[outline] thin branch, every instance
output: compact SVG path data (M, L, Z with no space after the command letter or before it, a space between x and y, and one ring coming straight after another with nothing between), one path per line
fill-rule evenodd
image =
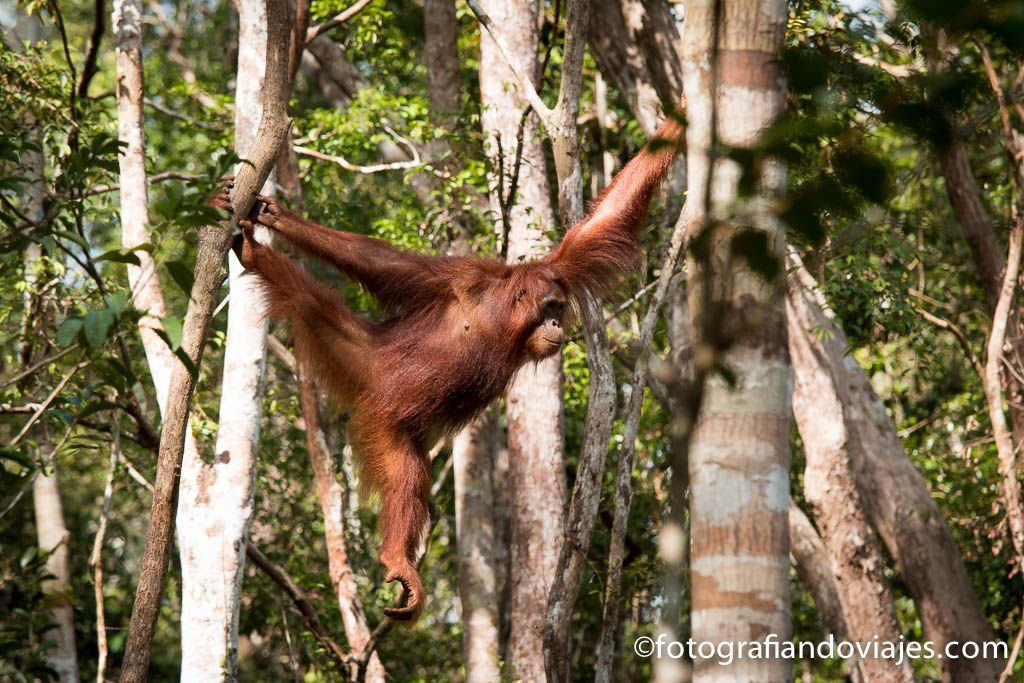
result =
M152 175L147 178L147 184L153 184L173 180L195 181L205 177L201 175L184 173L171 171L161 173ZM83 198L120 190L120 183L113 184L96 186L85 191L82 195Z
M31 414L37 412L41 405L37 403L29 403L22 405L13 405L9 403L0 404L0 414Z
M12 446L16 445L49 407L64 388L70 381L78 371L88 366L93 361L87 360L79 363L69 370L58 384L54 388L19 432L8 445Z
M331 637L319 618L317 611L305 593L290 576L285 569L271 560L258 549L250 540L246 546L247 557L270 578L284 590L303 617L310 631L331 657L343 670L347 670L352 662L351 655L343 650Z
M88 89L92 79L98 71L98 56L105 28L106 13L103 0L95 0L94 7L94 23L92 32L90 36L80 81L78 85L78 98L85 99L88 95Z
M922 308L916 308L917 312L927 321L936 327L950 332L955 336L970 364L980 379L984 379L985 375L985 370L983 365L974 353L969 340L963 330L958 326L952 322L931 313Z
M115 474L121 454L120 429L120 414L116 410L113 415L113 425L112 429L113 443L111 450L108 474L104 489L103 499L97 531L88 563L93 570L93 580L95 600L98 659L97 666L97 683L104 683L108 651L104 604L103 581L102 552L113 498Z
M635 363L632 379L632 390L627 407L616 475L614 502L614 515L611 536L602 623L597 652L598 669L605 667L610 671L615 651L615 634L618 629L626 534L632 497L631 480L645 387L648 380L650 364L650 349L659 318L661 307L667 295L682 250L689 225L688 203L683 209L677 221L661 267L656 289L641 326L638 356Z
M177 119L203 129L219 132L226 130L226 127L216 124L205 122L183 114L161 104L150 98L144 98L145 105L171 118Z
M354 164L339 156L327 154L304 146L294 145L293 149L297 154L337 164L348 171L364 174L371 174L375 173L418 168L424 166L423 161L415 161L397 162L365 166Z
M976 44L981 54L985 70L992 89L996 97L1004 136L1009 144L1013 139L1013 133L1009 113L1006 107L1006 97L1000 83L990 54L983 42L979 40Z
M58 444L56 444L47 456L42 460L40 468L32 472L25 483L11 501L0 513L0 521L13 509L32 486L41 469L48 467L56 460L57 454L69 439L77 422L73 421L68 427L64 435Z
M152 483L148 481L128 459L122 455L121 462L131 478L148 491L151 495L155 493L155 488Z
M268 348L271 352L290 372L294 374L297 368L297 363L294 356L276 336L268 335Z
M1022 609L1022 622L1015 639L1013 647L1004 669L999 678L999 683L1008 683L1011 679L1015 665L1020 653L1022 644L1022 640L1024 640L1024 609Z
M13 385L28 376L45 366L55 362L78 348L77 342L59 352L41 360L7 380L0 384L0 389Z
M1019 221L1011 231L1005 271L996 307L992 319L992 326L986 346L987 357L985 366L984 383L993 435L996 444L1001 478L1000 487L1011 537L1019 569L1024 570L1024 507L1022 507L1020 483L1017 477L1017 459L1012 436L1004 410L1000 368L1008 323L1020 265L1022 245L1024 238L1024 222Z
M878 69L896 78L906 78L920 73L920 69L912 65L902 65L885 62L876 58L865 55L856 52L852 52L847 54L856 62L862 65Z
M391 619L385 619L379 623L372 633L366 644L362 658L358 662L357 681L361 681L365 680L366 668L370 659L381 639L393 628L395 621Z
M468 5L481 25L495 44L507 65L516 79L524 97L533 108L549 130L554 128L558 125L554 118L554 111L545 104L534 86L532 81L510 57L511 50L502 37L495 30L493 21L486 13L476 0L467 0Z
M312 26L307 29L305 41L307 45L321 35L345 23L361 11L370 4L371 0L358 0L358 1L322 24Z

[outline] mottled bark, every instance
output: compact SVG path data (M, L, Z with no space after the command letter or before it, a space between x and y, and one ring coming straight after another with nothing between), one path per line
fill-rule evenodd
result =
M759 197L737 202L738 164L712 156L714 144L750 147L783 110L783 85L778 61L786 24L786 5L784 1L704 0L688 3L684 38L689 190L695 228L712 230L706 258L694 261L687 278L697 363L706 362L719 338L728 344L715 355L734 375L735 389L717 372L708 378L690 452L692 635L699 642L761 640L769 633L786 642L791 636L788 547L790 372L786 343L785 310L779 281L767 282L731 254L732 224L740 215L744 223L763 233L773 256L781 262L784 252L784 235L770 208L771 198L785 188L785 172L772 162L762 168ZM791 679L791 663L781 658L747 659L724 663L702 659L695 662L694 681L778 681ZM724 221L714 228L710 221Z
M60 683L75 683L79 680L71 594L69 551L70 535L65 523L60 494L60 488L57 470L53 468L51 472L38 474L33 483L33 499L37 537L40 550L51 553L46 562L46 570L53 577L43 582L42 588L54 602L50 613L54 625L43 637L54 642L52 648L45 653L46 662L57 672Z
M457 435L452 446L454 465L456 530L459 565L459 592L462 614L464 658L467 683L487 683L500 679L502 653L500 609L501 605L499 560L502 554L501 516L495 509L495 491L496 459L502 447L497 415L489 410Z
M338 480L336 466L326 437L318 391L313 380L299 369L297 378L301 408L305 426L307 447L322 511L330 580L335 592L351 656L362 661L371 635L347 551L346 531L343 523L344 492ZM368 661L364 680L369 683L383 683L386 673L377 653L373 652Z
M891 555L921 618L925 638L934 641L938 652L950 641L984 642L994 637L974 594L959 551L939 508L931 497L924 479L906 455L884 406L873 391L866 373L848 353L849 341L829 310L816 304L808 309L814 315L808 333L819 348L814 352L826 358L842 406L849 449L858 455L850 461L865 512ZM943 658L939 661L944 681L977 680L996 680L999 670L998 661ZM808 368L794 365L797 383ZM794 328L797 321L790 319L791 338L804 333ZM791 279L790 284L813 281L810 275L801 275L799 280Z
M181 348L190 360L188 365L176 359L170 380L157 466L157 473L146 542L121 673L121 682L141 682L146 678L153 636L165 583L177 504L179 473L188 425L188 414L204 346L222 278L222 264L232 239L232 232L223 226L208 226L200 229L193 287L184 322ZM288 62L289 27L286 21L269 21L265 77L263 83L264 109L256 139L258 143L248 156L252 163L240 168L231 201L239 215L245 215L272 169L287 132ZM285 0L267 0L266 11L271 18L287 16Z
M836 586L850 636L856 642L870 642L875 635L881 641L898 642L902 632L896 616L892 592L885 575L885 563L879 542L868 520L852 469L852 461L863 456L858 450L863 444L849 433L840 387L836 386L836 372L829 367L830 359L817 341L820 332L816 326L815 311L822 306L821 298L800 279L801 271L794 271L787 299L790 353L795 372L793 411L802 439L807 462L804 489L831 561ZM913 673L907 660L900 665L883 659L868 658L859 662L859 669L868 680L913 682Z
M234 679L237 669L238 619L245 559L245 547L252 510L265 369L267 324L257 280L246 276L234 253L229 253L229 301L217 438L213 457L208 462L200 458L184 459L181 476L181 494L177 518L182 574L182 680ZM263 106L262 89L267 57L268 21L284 21L288 15L270 17L262 0L239 1L239 46L235 101L235 149L241 159L250 159ZM265 194L273 192L273 182L267 182L262 189Z
M649 135L653 134L663 117L661 100L644 56L639 46L632 40L619 0L595 0L591 5L588 26L588 43L601 71L624 97L645 133Z
M506 656L514 675L529 681L544 679L543 634L548 593L553 578L564 521L565 479L563 460L561 354L536 364L527 365L517 375L507 395L510 497L511 501L510 558L511 569L509 607L513 615ZM511 185L521 117L526 105L512 71L487 33L481 35L480 81L483 110L481 117L492 174L491 208L495 217L502 217L501 205ZM539 256L550 248L554 219L537 116L531 113L522 127L522 156L516 196L509 212L507 260L514 262ZM513 54L509 55L523 72L537 75L537 5L529 0L491 0L482 4Z
M425 28L425 46L424 50L427 69L427 91L431 106L431 115L435 124L449 122L459 112L459 98L460 88L458 50L458 26L455 8L455 0L426 0L424 6Z
M46 561L46 571L53 576L42 584L43 589L53 602L50 613L53 625L43 636L53 644L44 654L47 664L56 672L60 683L75 683L79 680L72 605L71 601L69 535L66 525L61 501L59 480L55 461L50 455L50 462L41 462L32 486L37 541L40 551L51 552ZM26 287L24 294L25 312L19 356L24 366L31 366L38 333L45 332L34 325L32 312L36 304L35 286L42 261L42 249L33 243L24 254ZM45 158L39 149L25 148L18 165L18 173L27 180L22 201L22 213L34 220L42 218L46 196L44 173ZM19 11L17 33L27 43L34 43L42 38L42 28L37 18L26 16ZM30 432L39 452L52 450L45 426L38 422ZM33 117L28 113L31 136L37 143L41 142L41 131L35 127Z
M999 293L1001 278L1005 265L1003 250L995 233L992 219L982 201L980 191L970 166L966 144L955 134L949 144L938 149L937 153L944 178L948 198L972 255L989 309L994 309Z
M789 521L791 557L799 579L813 599L818 616L827 629L839 640L849 640L850 636L837 587L832 562L824 542L806 515L794 502L790 500ZM856 658L845 661L844 666L853 683L859 683L864 680Z

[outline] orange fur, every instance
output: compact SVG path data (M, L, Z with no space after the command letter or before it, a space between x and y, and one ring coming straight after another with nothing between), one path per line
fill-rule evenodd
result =
M464 425L503 392L519 366L555 353L563 339L567 297L606 293L616 285L620 273L634 267L640 251L639 233L652 195L677 154L683 127L670 117L657 132L668 143L656 151L647 147L616 176L585 219L570 229L556 251L540 261L509 265L492 259L423 255L402 251L380 240L319 226L263 197L251 219L268 227L294 247L334 267L365 287L392 316L382 322L372 322L349 311L340 295L312 278L302 267L283 254L252 241L252 224L246 220L241 256L247 268L260 277L272 317L291 321L298 359L331 397L351 409L350 438L361 463L363 483L381 496L381 561L388 570L388 580L400 580L407 593L406 605L385 610L391 618L416 620L424 605L423 587L416 566L416 552L428 519L429 467L426 451L440 437Z

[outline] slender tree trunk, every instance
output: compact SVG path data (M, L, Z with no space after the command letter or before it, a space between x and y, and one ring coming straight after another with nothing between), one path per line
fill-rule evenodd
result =
M695 227L710 230L707 258L691 267L688 289L698 363L705 362L703 349L723 338L729 345L718 358L734 375L735 390L717 373L709 377L690 452L693 639L699 642L752 641L771 635L784 643L791 638L788 547L790 368L786 345L785 310L779 281L769 282L748 269L739 256L731 254L733 211L742 211L744 222L763 234L774 258L783 263L784 235L770 208L771 197L784 188L784 170L775 162L766 163L761 174L761 197L737 205L736 185L741 169L733 162L713 158L715 144L750 147L782 111L783 92L779 61L787 14L784 0L703 0L688 3L685 30L689 192L694 201ZM695 681L779 681L791 679L791 663L782 657L734 659L730 664L702 659L695 662ZM711 337L709 327L725 321L721 330Z
M179 473L186 440L188 415L218 290L222 281L221 268L233 235L226 226L206 226L200 229L193 286L184 322L181 349L189 363L175 361L169 383L150 517L120 679L124 683L140 682L146 679L153 638L165 584L179 490ZM249 155L252 164L240 168L232 195L232 202L239 215L247 214L258 190L269 176L287 134L288 64L289 26L278 18L288 15L285 0L266 0L267 13L278 20L270 21L263 92L265 101L256 144Z
M565 485L561 394L562 390L561 354L534 365L528 365L519 372L507 395L511 511L510 564L512 569L509 608L513 616L507 651L513 674L527 681L544 679L543 638L547 599L557 559L564 518ZM480 75L483 128L493 171L491 204L494 216L503 216L501 205L508 192L515 169L515 157L521 131L522 152L517 195L509 213L507 258L511 262L537 257L547 251L554 222L544 157L536 115L530 114L520 126L526 102L518 95L515 78L492 40L485 32L481 37ZM527 73L537 75L537 5L531 0L487 0L483 5L513 53L509 56Z
M51 552L46 562L47 572L53 576L43 583L43 590L52 598L51 618L54 626L43 636L53 644L45 654L45 660L56 672L61 683L78 683L78 672L72 604L70 600L69 535L64 519L56 462L51 457L49 462L39 462L42 468L33 479L33 500L38 547L43 551ZM26 289L24 295L24 320L19 347L19 356L23 365L30 366L34 358L35 340L43 331L34 326L32 313L36 303L35 287L42 262L42 251L38 244L30 244L24 253ZM18 173L28 180L22 201L22 213L34 220L42 218L46 196L44 173L45 161L42 151L28 148L21 155ZM14 35L27 44L34 44L44 37L42 27L37 17L18 12ZM39 421L32 429L32 440L38 444L38 452L50 454L51 446L45 426ZM28 113L30 134L37 143L41 143L41 130L36 127L34 117Z
M845 620L851 639L869 643L875 635L880 641L899 642L902 631L897 620L892 593L885 575L885 563L878 540L868 521L852 470L852 460L861 457L856 450L862 443L848 434L844 408L839 396L841 389L835 386L836 373L828 367L829 359L817 342L818 330L813 314L822 301L800 280L791 285L787 300L787 314L790 324L789 348L796 376L793 398L793 408L806 453L805 492L828 551ZM867 658L859 662L860 671L870 681L913 681L913 673L907 660L900 665L883 659Z
M791 499L789 513L790 544L792 560L798 577L813 599L818 615L826 627L839 640L850 640L850 635L838 590L832 562L825 544L804 512ZM845 668L853 683L861 683L864 679L856 659L845 660Z
M210 463L198 458L183 461L178 523L182 571L182 681L234 679L237 669L238 622L248 529L252 513L265 367L267 324L256 279L243 276L243 268L232 252L229 256L229 303L219 421L214 457ZM235 147L241 159L250 158L263 105L261 87L266 69L268 21L284 21L287 17L269 17L263 0L240 0L239 5L239 53L236 90ZM275 185L267 180L262 193L271 193Z
M45 634L46 639L53 641L53 647L46 655L46 661L57 673L61 683L76 683L79 679L71 598L69 547L70 535L65 524L60 495L60 488L56 468L48 475L40 473L33 482L33 496L38 543L41 550L51 552L46 562L46 570L54 577L43 582L43 589L55 601L51 613L55 626Z
M459 590L462 612L464 658L467 683L487 683L500 679L502 654L501 645L499 546L502 539L500 520L495 514L495 459L503 445L499 442L498 417L493 411L488 411L457 435L453 443L457 547L459 562Z
M791 340L805 334L817 344L816 355L828 359L826 370L834 374L832 384L839 393L850 453L858 455L850 461L865 512L891 555L921 618L925 638L934 642L939 653L951 641L990 641L993 634L975 596L959 551L939 508L929 494L926 482L905 454L884 406L873 391L866 373L847 352L850 343L830 312L816 303L807 309L813 315L805 332L795 328L800 322L795 317L788 320ZM945 681L997 680L1001 666L994 660L944 658L938 662ZM797 384L807 373L819 371L796 362L794 368ZM812 281L809 273L790 280L790 287ZM790 298L798 294L791 288Z
M314 382L299 368L297 378L303 417L306 429L306 441L323 515L330 578L336 594L346 636L352 656L358 659L362 658L371 635L348 556L346 534L342 514L344 507L344 492L338 480L333 457L327 441L321 414L319 397ZM368 683L384 683L385 671L375 651L370 658L364 680Z

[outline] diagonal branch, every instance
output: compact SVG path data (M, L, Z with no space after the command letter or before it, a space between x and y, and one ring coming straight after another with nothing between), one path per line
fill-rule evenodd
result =
M1011 231L1005 274L992 321L992 326L986 347L986 357L984 385L993 433L997 449L1001 478L1000 489L1006 511L1012 541L1019 569L1024 571L1024 507L1021 500L1021 490L1018 478L1017 456L1003 406L1004 401L1000 372L1000 367L1013 298L1016 288L1020 265L1022 245L1024 238L1024 221L1019 221Z
M533 84L532 80L511 57L511 50L500 34L495 29L493 21L476 0L467 0L468 5L481 25L487 32L515 77L524 97L538 114L546 128L557 126L554 110L547 106L541 98Z
M347 8L322 24L311 26L307 29L305 39L307 45L321 35L345 23L361 11L370 4L371 0L358 0Z
M285 569L271 560L258 549L250 540L246 546L247 557L286 592L293 603L303 617L310 631L332 659L337 663L342 671L348 670L352 663L352 656L344 651L331 637L321 621L315 608L305 593L292 578Z
M224 225L204 227L200 230L194 282L186 314L181 348L187 361L175 363L167 397L157 465L157 473L145 545L120 678L121 683L141 683L146 680L154 635L165 585L173 534L181 465L192 398L213 313L221 283L224 260L233 238L233 231ZM232 195L235 216L246 216L276 162L290 124L287 112L290 83L288 68L290 28L281 18L288 15L287 0L267 0L267 53L264 86L264 108L250 162L241 166Z

